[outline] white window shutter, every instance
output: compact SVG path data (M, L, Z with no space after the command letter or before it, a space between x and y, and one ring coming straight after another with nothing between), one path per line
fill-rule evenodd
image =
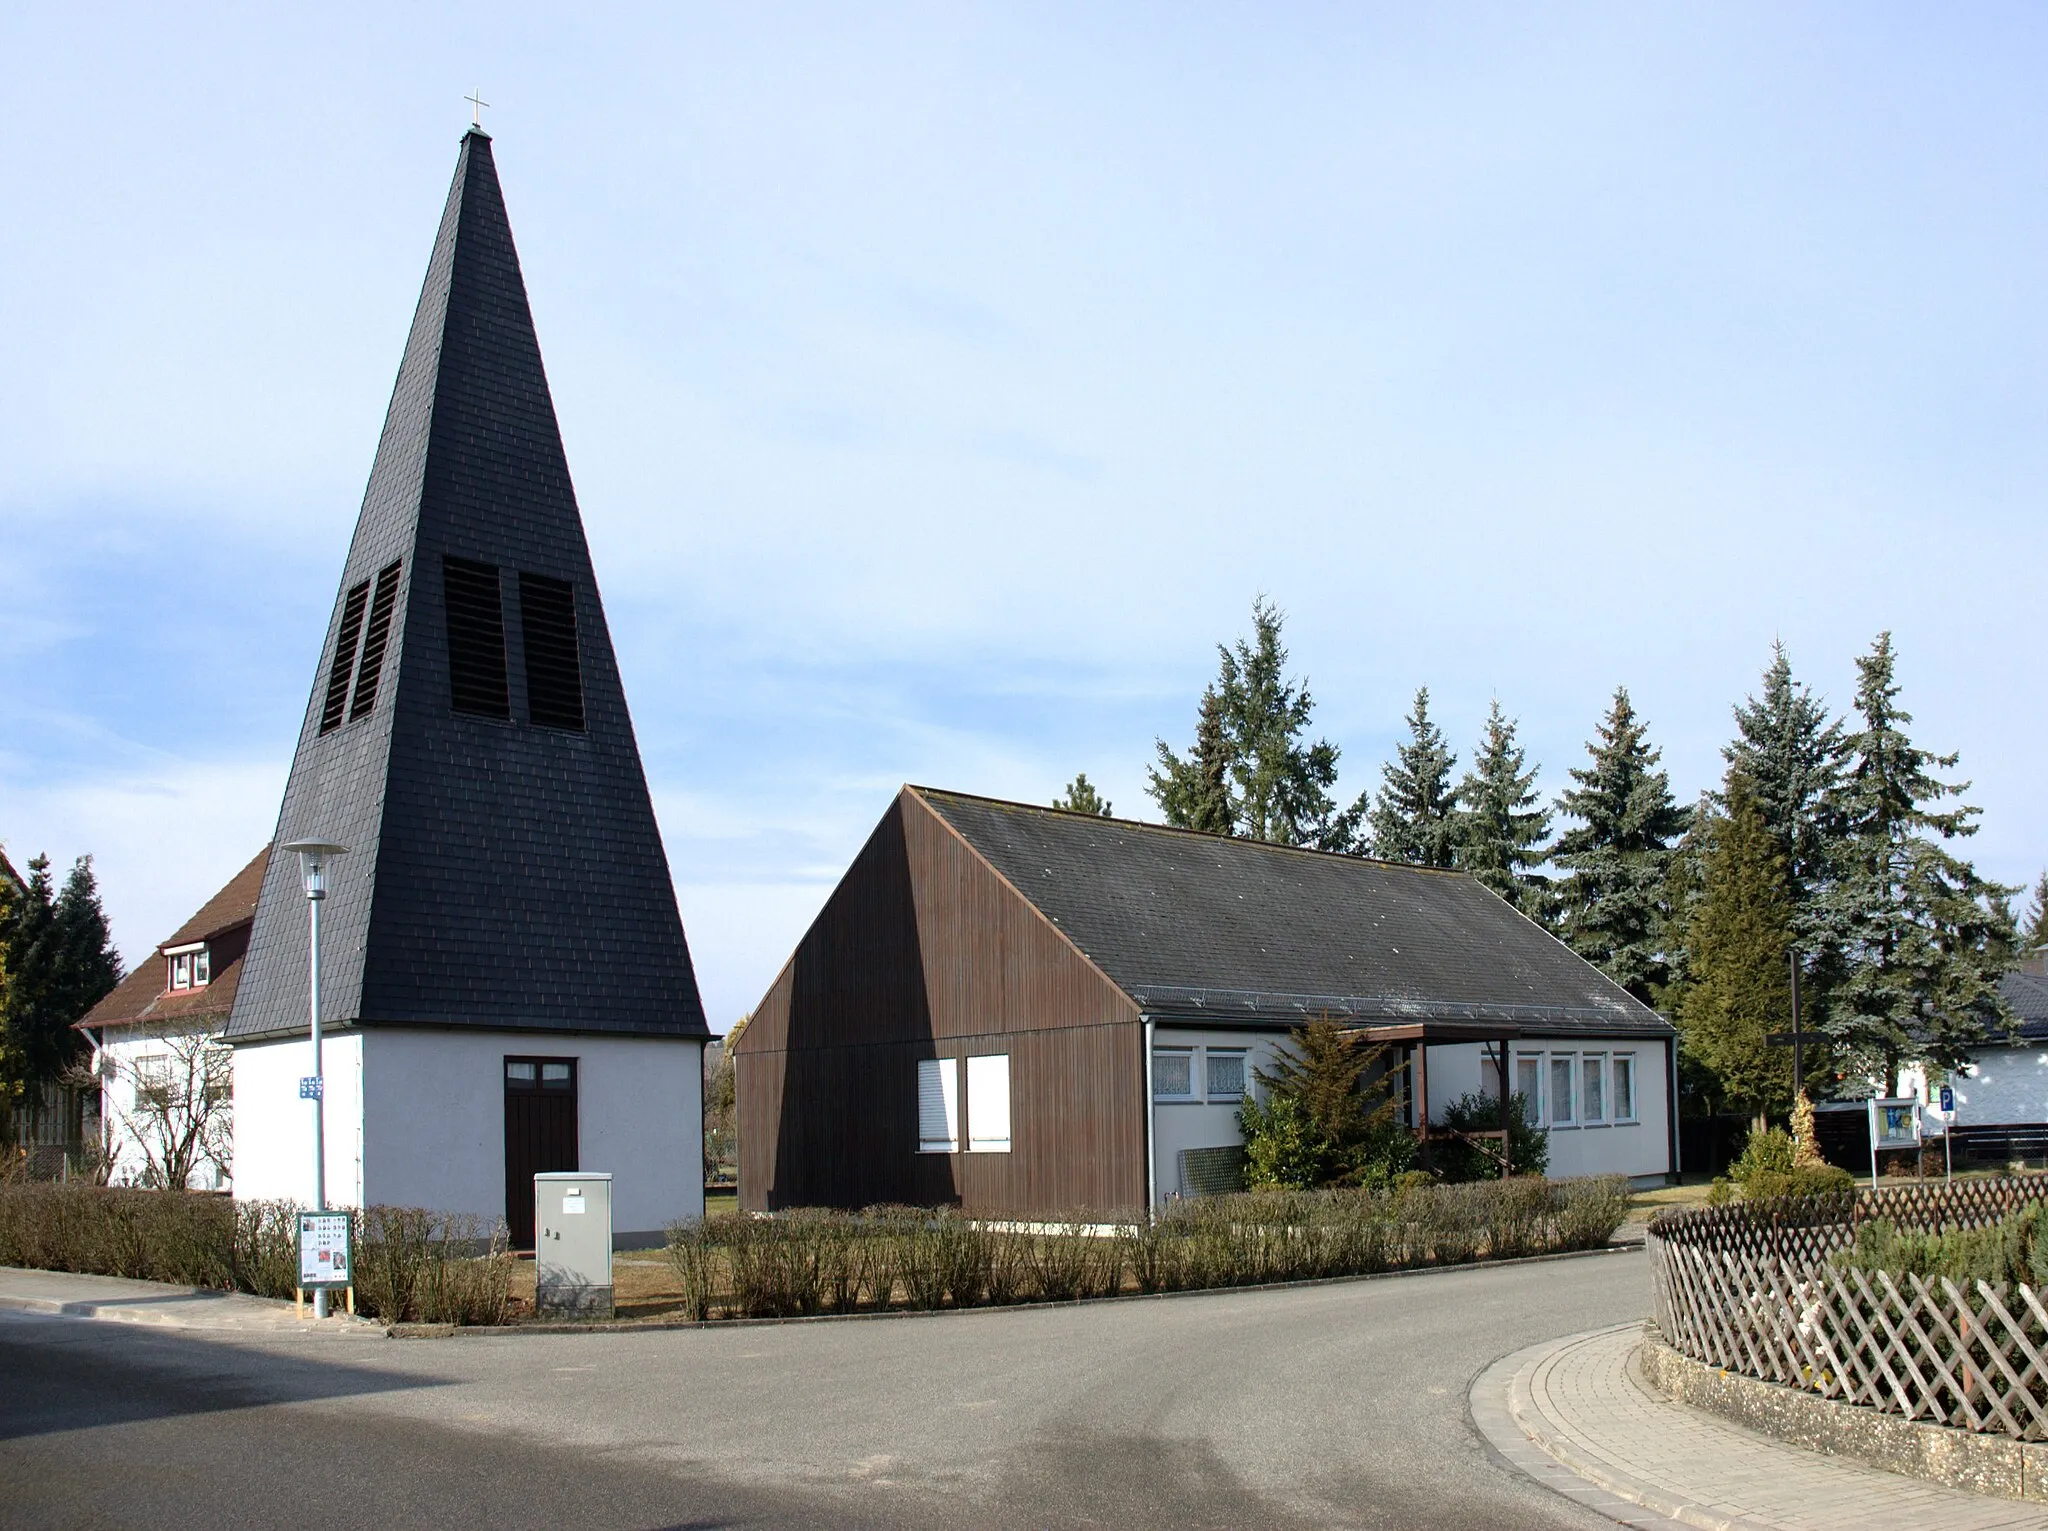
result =
M1009 1055L970 1056L967 1060L967 1083L969 1150L977 1152L1008 1152L1011 1145Z
M919 1149L923 1152L955 1152L958 1147L958 1065L955 1059L925 1059L918 1062Z

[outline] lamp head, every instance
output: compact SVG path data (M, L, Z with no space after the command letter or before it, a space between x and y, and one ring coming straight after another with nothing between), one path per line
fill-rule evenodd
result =
M279 848L296 853L299 857L306 896L310 901L325 898L328 866L333 859L347 853L347 847L338 844L317 840L304 840L287 843Z

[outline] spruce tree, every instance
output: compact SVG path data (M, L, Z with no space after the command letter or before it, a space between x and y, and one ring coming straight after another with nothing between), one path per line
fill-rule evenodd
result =
M1788 897L1797 918L1826 880L1834 830L1832 809L1842 770L1843 726L1805 686L1794 681L1787 651L1780 641L1773 646L1773 660L1764 674L1763 696L1749 698L1733 710L1739 736L1722 751L1731 771L1738 771L1749 784L1755 806L1782 860Z
M1200 705L1194 746L1185 758L1176 755L1163 740L1156 741L1159 764L1149 771L1148 792L1158 803L1169 825L1227 837L1235 832L1229 785L1230 757L1222 698L1213 684L1205 690Z
M1657 767L1661 752L1647 744L1646 727L1636 716L1626 689L1618 687L1598 737L1587 745L1592 764L1569 773L1575 785L1559 798L1559 811L1578 821L1558 839L1552 858L1570 873L1559 887L1560 919L1564 936L1572 947L1646 1004L1653 1003L1669 972L1665 924L1667 881L1675 841L1686 831L1692 813L1673 802L1666 773Z
M123 969L108 932L89 857L81 857L72 868L60 893L54 889L48 856L39 856L29 863L30 877L8 912L4 935L9 981L4 1023L7 1082L13 1089L54 1082L86 1047L72 1025L119 982Z
M1957 801L1970 785L1936 776L1957 766L1959 755L1935 756L1915 746L1905 731L1912 716L1899 707L1895 654L1887 631L1858 662L1857 731L1846 739L1848 765L1834 803L1843 830L1819 915L1840 969L1823 1026L1855 1073L1874 1075L1888 1094L1904 1061L1919 1060L1938 1070L1954 1071L2010 1015L1997 990L2018 942L2006 901L2016 891L1985 879L1943 843L1974 834L1979 810Z
M1262 597L1254 605L1254 638L1219 647L1220 676L1205 698L1196 748L1184 759L1158 740L1158 765L1151 770L1148 789L1172 823L1219 832L1210 825L1227 809L1226 833L1281 843L1347 851L1355 849L1364 800L1341 813L1330 793L1336 779L1337 747L1324 740L1307 740L1314 704L1305 682L1286 676L1287 651L1280 638L1285 614ZM1219 762L1222 803L1216 801Z
M1452 771L1456 762L1440 730L1429 718L1427 687L1417 691L1413 708L1406 720L1410 737L1396 748L1396 758L1382 767L1383 783L1370 814L1372 854L1380 859L1446 868L1454 863L1456 797L1452 787Z
M1095 788L1082 771L1066 788L1064 797L1054 799L1052 807L1102 817L1112 817L1111 803L1100 796Z
M1769 1044L1769 1033L1790 1027L1788 956L1793 940L1793 907L1785 886L1784 859L1757 796L1741 771L1731 770L1724 798L1728 808L1694 829L1704 848L1699 892L1685 927L1686 974L1675 1008L1685 1055L1703 1068L1713 1083L1711 1106L1749 1114L1782 1113L1792 1105L1792 1061L1789 1048Z
M2022 941L2025 948L2030 951L2048 943L2048 871L2044 871L2035 885L2025 927L2022 933Z
M1550 817L1535 788L1539 768L1525 765L1525 752L1516 740L1516 721L1506 717L1495 698L1471 767L1457 788L1453 862L1530 917L1540 921L1549 917L1549 880L1536 871L1547 859L1543 844L1549 835Z

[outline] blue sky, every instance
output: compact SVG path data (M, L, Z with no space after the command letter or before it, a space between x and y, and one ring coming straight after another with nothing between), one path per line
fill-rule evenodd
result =
M2048 865L2039 631L2048 318L2048 18L2035 7L1828 6L609 7L568 21L546 9L11 7L0 23L0 840L11 855L95 853L118 940L131 960L164 936L267 837L473 86L481 89L593 551L714 1027L751 1006L901 781L1047 800L1079 769L1138 814L1154 736L1185 742L1199 690L1262 591L1280 603L1351 795L1372 783L1420 683L1463 755L1497 694L1556 790L1618 683L1628 684L1684 796L1714 780L1730 713L1783 637L1801 674L1846 706L1856 653L1891 628L1921 742L1964 754L1984 870L2017 883Z

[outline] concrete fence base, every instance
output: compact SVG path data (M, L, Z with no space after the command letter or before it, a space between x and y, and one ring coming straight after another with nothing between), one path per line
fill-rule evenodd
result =
M1647 1325L1639 1359L1646 1381L1664 1395L1789 1443L1854 1460L1876 1468L1982 1494L2048 1504L2048 1443L2023 1442L1900 1417L1728 1372L1687 1357L1666 1344L1654 1325Z

